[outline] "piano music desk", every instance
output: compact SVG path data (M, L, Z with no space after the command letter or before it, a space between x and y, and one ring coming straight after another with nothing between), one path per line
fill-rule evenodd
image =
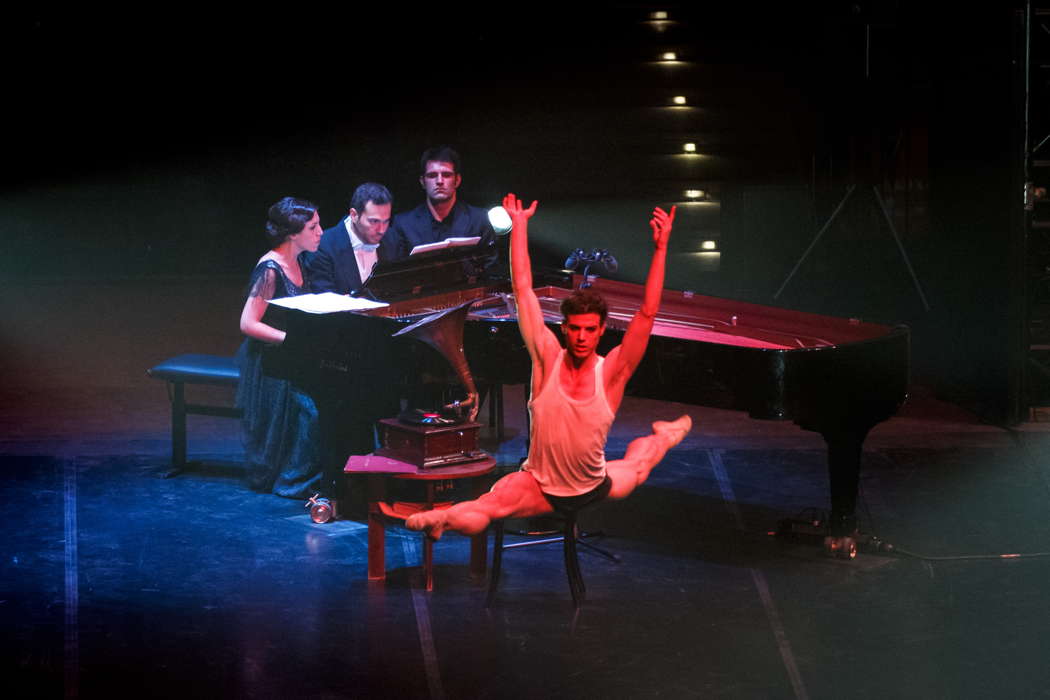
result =
M415 465L376 455L364 455L349 457L344 470L344 474L363 474L367 476L368 526L368 580L385 580L385 520L384 509L389 512L393 509L386 503L386 478L393 478L425 482L426 501L409 505L414 511L435 508L437 487L443 482L467 478L473 479L473 498L479 497L484 492L482 480L475 478L489 474L495 469L496 459L490 456L468 463L424 469ZM484 577L486 570L487 531L471 538L470 573L479 579ZM423 536L423 566L427 591L433 590L433 541ZM446 507L451 504L437 504Z

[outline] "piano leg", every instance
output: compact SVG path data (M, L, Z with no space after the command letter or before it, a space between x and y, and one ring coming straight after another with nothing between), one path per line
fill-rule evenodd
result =
M853 538L857 531L856 508L859 484L859 474L863 444L868 433L875 423L858 423L851 425L841 425L820 431L828 447L828 471L829 475L831 508L830 521L830 535L832 540L843 538ZM851 543L841 541L837 543L848 550ZM849 551L835 551L841 556L849 556Z

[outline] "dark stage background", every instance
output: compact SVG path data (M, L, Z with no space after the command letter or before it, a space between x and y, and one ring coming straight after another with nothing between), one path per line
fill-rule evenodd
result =
M8 103L0 215L4 285L77 285L78 303L91 308L91 281L129 280L162 286L172 278L201 278L200 305L229 307L231 348L236 344L237 295L214 296L212 279L245 278L264 246L261 230L267 205L288 193L317 201L326 227L342 217L352 188L365 179L385 182L395 194L395 212L418 204L417 157L425 147L447 141L464 155L462 199L491 207L509 190L542 203L532 234L538 260L557 265L573 247L607 246L621 259L620 277L640 282L648 257L648 213L653 204L681 203L667 286L773 305L912 326L915 379L999 422L1020 417L1017 358L1020 350L1020 224L1010 215L1019 174L1016 13L1003 3L984 2L966 12L947 4L819 2L790 6L769 4L653 6L647 3L501 6L480 11L395 4L350 12L299 8L266 14L170 7L111 12L17 9L3 31ZM926 307L871 193L879 185L926 300ZM858 188L798 272L777 292L851 184ZM644 20L655 9L668 9L674 21L660 26ZM705 189L706 201L682 203L684 188ZM678 51L679 62L666 66L655 60L665 49ZM5 355L21 342L6 328ZM682 155L685 141L696 142L700 156ZM688 108L668 107L678 94L688 96ZM704 240L715 240L720 254L701 252ZM88 313L121 314L109 303ZM38 326L63 343L62 329ZM184 351L195 351L190 322Z

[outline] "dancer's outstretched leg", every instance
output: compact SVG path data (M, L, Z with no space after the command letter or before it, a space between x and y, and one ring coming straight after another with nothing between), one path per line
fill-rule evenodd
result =
M609 498L616 499L626 498L633 490L647 479L651 471L662 459L667 451L682 441L693 425L689 415L684 415L673 421L657 421L652 424L653 431L651 435L635 439L629 445L624 457L607 463L606 468L612 482Z
M421 530L434 540L439 539L447 528L468 535L475 535L484 531L493 520L514 517L528 517L550 513L553 509L543 495L533 476L524 470L511 473L497 481L491 490L477 499L458 503L446 509L429 510L414 514L406 519L406 526L413 530Z

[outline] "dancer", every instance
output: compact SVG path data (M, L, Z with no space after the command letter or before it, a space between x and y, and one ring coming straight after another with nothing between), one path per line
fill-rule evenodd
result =
M511 270L520 331L532 361L530 451L521 469L502 478L482 497L443 509L429 510L409 516L405 525L438 540L447 528L472 536L485 530L493 519L537 516L565 508L576 508L605 498L624 499L646 479L669 449L679 443L692 427L688 414L673 421L652 423L653 434L632 440L623 459L605 462L604 445L628 381L643 358L659 306L664 280L667 246L675 214L655 207L651 221L654 249L641 306L628 326L622 342L604 357L597 354L597 345L606 328L607 306L599 294L588 288L577 290L561 303L564 350L553 332L547 328L533 287L527 240L527 222L536 212L537 202L525 209L515 195L509 193L502 203L514 223L511 234Z

